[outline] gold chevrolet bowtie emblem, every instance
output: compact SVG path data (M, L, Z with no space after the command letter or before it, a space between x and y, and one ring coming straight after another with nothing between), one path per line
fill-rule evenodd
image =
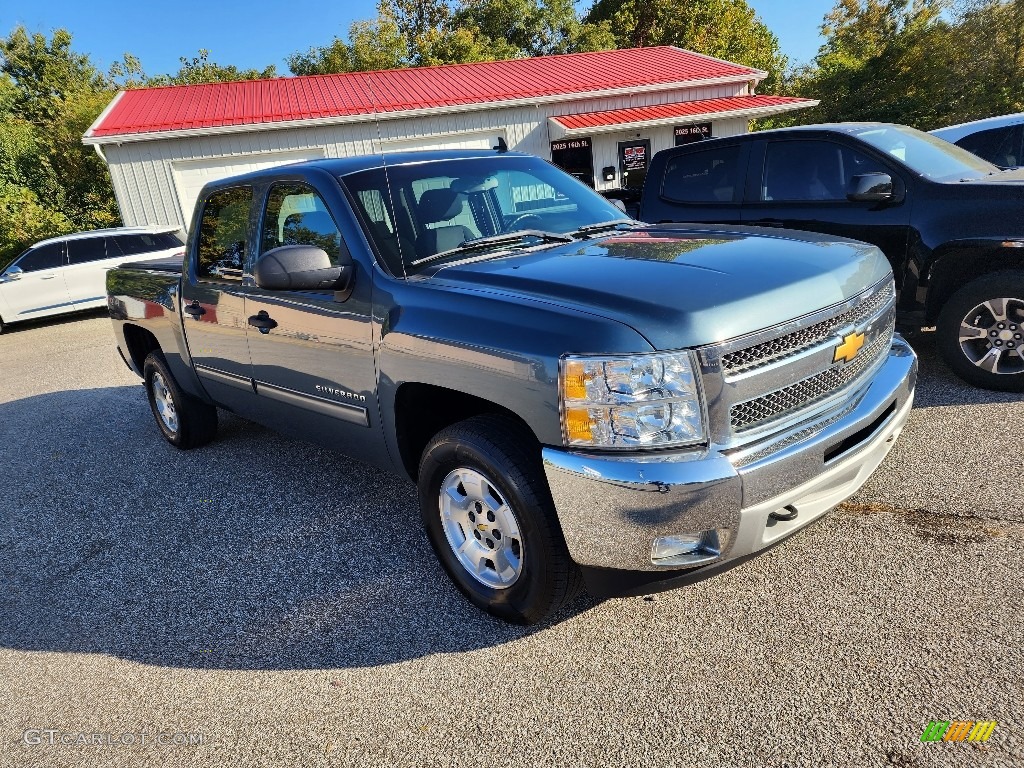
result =
M853 332L843 337L842 342L835 348L833 362L837 363L840 361L848 362L852 361L864 345L865 335L864 333Z

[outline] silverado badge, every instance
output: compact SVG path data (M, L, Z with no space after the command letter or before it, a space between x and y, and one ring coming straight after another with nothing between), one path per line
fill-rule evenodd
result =
M854 331L842 338L842 343L836 346L834 353L833 363L837 363L841 361L848 363L853 360L863 346L865 338L865 334Z

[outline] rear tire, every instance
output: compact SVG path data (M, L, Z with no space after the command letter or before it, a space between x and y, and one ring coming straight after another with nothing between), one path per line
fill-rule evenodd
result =
M173 377L161 352L155 350L146 357L143 369L145 385L150 406L157 424L166 440L179 449L190 449L204 445L212 441L216 435L218 421L216 407L201 401L183 392Z
M505 416L483 415L460 422L439 432L424 450L419 467L419 502L424 524L435 553L455 585L471 602L495 616L514 623L531 624L547 618L580 593L583 584L580 569L569 555L540 462L539 447L521 425Z
M1017 271L1004 271L990 274L972 281L951 296L940 312L936 328L938 348L947 365L961 378L974 386L999 391L1024 391L1024 273Z

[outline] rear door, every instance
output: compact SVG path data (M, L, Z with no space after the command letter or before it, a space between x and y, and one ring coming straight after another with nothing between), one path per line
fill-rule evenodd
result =
M875 172L887 173L892 177L897 194L906 197L906 184L895 168L867 151L862 151L846 143L820 138L779 138L762 143L752 159L751 178L748 183L748 201L744 206L744 223L762 226L784 227L852 238L877 245L888 256L897 277L903 272L899 267L905 257L909 233L910 205L906 199L899 203L855 202L846 199L853 176Z
M358 256L361 249L348 246L356 235L350 217L340 220L336 212L348 211L336 181L325 175L279 179L268 188L261 218L254 261L266 252L283 245L312 245L324 249L336 265L344 254L353 256L356 270L350 295L327 291L264 290L254 285L247 289L246 314L249 321L272 320L277 326L270 328L247 327L254 384L259 398L260 420L276 429L301 435L344 451L347 444L366 445L370 425L376 427L376 379L372 343L371 308L371 275Z
M244 293L242 284L253 209L254 187L244 185L214 190L204 200L198 228L191 239L184 265L182 307L186 341L197 375L211 398L220 405L250 416L255 403L246 335L247 328Z
M64 242L58 242L37 247L24 254L5 270L0 287L0 295L5 306L3 317L6 323L72 311L74 307L69 297L64 275L66 267ZM23 270L20 275L11 271L14 266Z
M65 279L70 299L74 303L75 309L84 309L103 306L106 302L106 272L118 263L120 254L115 247L112 254L108 249L112 244L109 237L92 237L68 240L67 245L67 253L68 265L65 271Z
M726 142L712 141L688 148L665 152L659 155L659 161L649 170L642 203L642 217L650 223L679 222L722 223L739 223L742 219L741 207L749 142Z

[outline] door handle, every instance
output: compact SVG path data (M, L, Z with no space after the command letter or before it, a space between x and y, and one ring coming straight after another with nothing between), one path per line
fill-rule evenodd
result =
M183 307L183 311L191 316L195 319L198 320L201 316L206 314L206 309L200 306L199 301L195 300L190 304Z
M51 280L55 278L57 276L53 275L48 275L50 276L41 276L40 280Z
M261 310L259 313L248 318L248 324L258 329L261 334L267 334L272 329L277 327L278 323L270 317L265 310Z
M757 226L772 227L781 228L785 225L782 221L774 219L762 219L760 220L752 221L751 224Z

